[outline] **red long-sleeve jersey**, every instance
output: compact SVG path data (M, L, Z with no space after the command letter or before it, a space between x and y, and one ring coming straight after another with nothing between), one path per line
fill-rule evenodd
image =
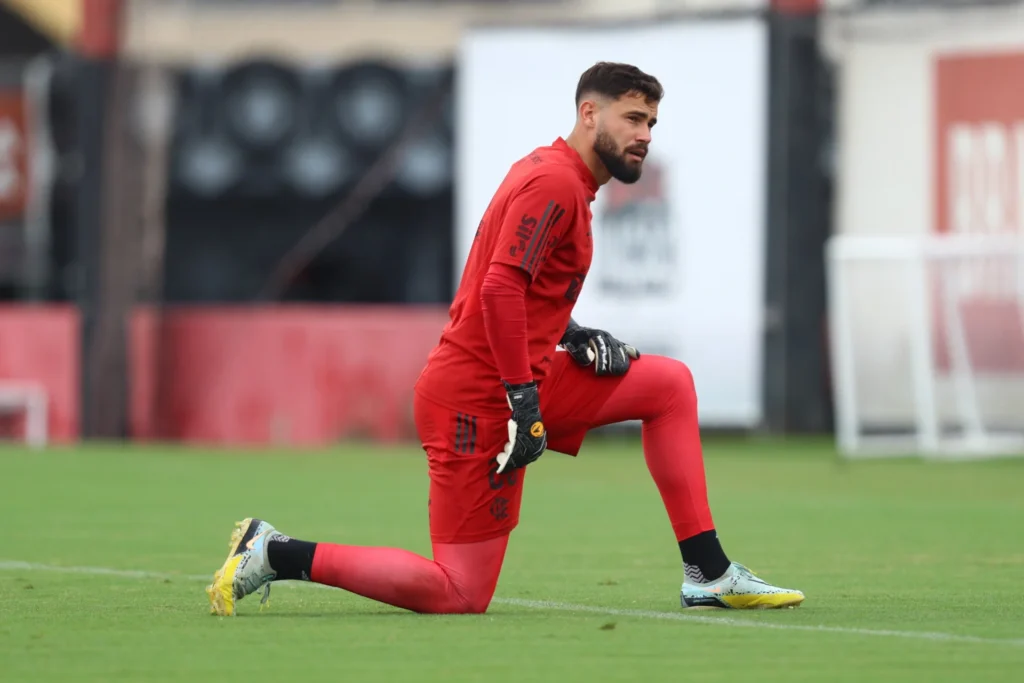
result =
M509 412L502 380L514 381L525 377L502 377L485 325L482 289L491 264L504 264L524 271L528 282L524 297L529 368L533 379L543 383L557 345L565 329L591 263L593 250L590 207L599 185L577 152L559 137L552 145L538 148L513 165L493 197L479 225L450 312L450 319L418 380L415 391L437 404L469 414L499 416ZM490 321L501 321L500 311L491 311ZM514 361L502 365L515 368Z

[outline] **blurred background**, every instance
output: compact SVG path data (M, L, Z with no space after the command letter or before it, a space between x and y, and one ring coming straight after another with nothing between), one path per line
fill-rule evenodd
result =
M642 183L608 185L595 205L596 259L575 317L650 351L680 358L695 370L704 428L749 433L835 435L843 453L861 454L870 436L902 437L883 452L1024 452L1024 68L1024 10L1019 2L923 0L0 0L0 427L6 437L42 445L92 439L158 440L225 445L316 446L354 439L413 440L411 388L439 334L479 217L510 163L571 130L577 76L597 60L630 61L660 78L668 90Z

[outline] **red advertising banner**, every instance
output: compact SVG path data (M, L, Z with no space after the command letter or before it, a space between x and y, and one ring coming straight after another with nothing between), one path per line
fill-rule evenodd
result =
M23 97L20 92L0 91L0 221L19 219L25 211L28 186L28 131L25 118Z
M950 56L938 58L936 68L936 141L937 163L935 168L936 228L939 232L978 233L997 233L1022 230L1022 203L1024 199L1024 86L1024 52L997 54Z
M133 318L131 333L131 422L133 437L219 445L271 445L322 446L353 438L387 441L416 439L412 410L413 387L448 318L446 309L439 307L288 307L274 308L203 308L171 310L160 318L144 310Z
M1024 51L983 54L948 55L935 60L935 232L946 234L997 235L1024 231ZM1007 256L990 259L975 259L957 266L956 281L959 290L956 302L971 362L977 372L1024 372L1024 300L1018 284L1020 265ZM940 327L938 357L939 366L948 370L949 356L946 346L951 331ZM944 301L938 294L936 314L941 321Z
M325 446L348 439L387 441L416 439L412 410L413 386L448 317L443 307L288 307L274 308L180 308L158 316L147 310L136 311L130 326L130 425L133 439L161 440L220 446ZM31 382L47 392L50 440L69 443L79 438L80 390L79 315L72 306L4 306L0 308L0 381ZM23 436L23 415L0 416L0 431L6 439Z

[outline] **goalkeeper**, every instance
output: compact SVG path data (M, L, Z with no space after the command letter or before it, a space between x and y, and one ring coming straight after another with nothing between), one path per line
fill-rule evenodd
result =
M531 152L512 166L480 222L444 331L415 387L415 422L428 461L430 480L428 508L433 560L401 549L307 542L286 536L262 520L249 518L236 525L229 555L207 590L214 614L233 615L238 600L263 588L265 600L274 580L305 580L333 586L382 602L421 613L478 613L486 610L494 594L511 532L517 526L526 471L547 449L576 456L588 429L629 420L642 420L645 463L660 493L683 562L682 606L730 608L781 607L802 603L803 593L770 585L727 557L718 539L708 502L693 377L684 363L664 357L643 354L604 331L582 327L570 315L592 261L591 206L599 187L613 178L629 184L639 179L663 92L658 80L629 65L600 62L583 73L576 92L577 118L572 134Z

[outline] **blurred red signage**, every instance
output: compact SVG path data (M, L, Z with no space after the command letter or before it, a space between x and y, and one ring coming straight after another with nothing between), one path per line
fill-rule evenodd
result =
M0 221L20 218L25 209L28 185L27 130L24 109L23 97L20 92L0 91Z

